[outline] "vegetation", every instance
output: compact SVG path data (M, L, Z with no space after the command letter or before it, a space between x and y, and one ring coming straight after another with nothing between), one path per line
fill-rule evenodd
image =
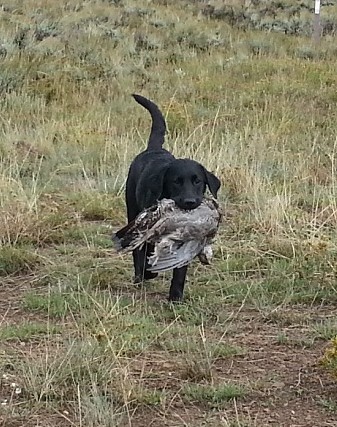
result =
M0 40L1 143L0 152L0 420L5 427L31 426L200 426L335 425L337 420L334 388L335 351L328 346L324 364L320 363L327 343L336 336L337 208L336 204L337 54L336 41L337 7L333 1L322 1L322 40L316 45L310 40L314 1L233 1L143 0L43 0L4 0L1 5ZM132 283L131 258L115 254L111 241L111 232L125 222L124 188L127 169L132 157L145 147L150 127L149 115L129 97L134 92L150 97L162 108L168 123L167 147L177 156L194 158L216 173L222 181L221 201L227 214L215 248L215 260L210 267L194 263L189 270L186 303L172 306L166 302L169 274L136 289Z

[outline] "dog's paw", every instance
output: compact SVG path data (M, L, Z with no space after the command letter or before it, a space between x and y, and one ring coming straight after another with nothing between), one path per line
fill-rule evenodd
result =
M157 277L158 275L158 273L153 273L149 271L145 271L143 275L139 275L135 276L134 280L134 284L142 284L144 281L153 279Z
M156 278L158 275L158 273L153 273L149 271L145 271L144 276L144 280L150 280Z
M181 293L172 293L170 292L168 299L168 300L170 303L179 304L183 302L183 294Z

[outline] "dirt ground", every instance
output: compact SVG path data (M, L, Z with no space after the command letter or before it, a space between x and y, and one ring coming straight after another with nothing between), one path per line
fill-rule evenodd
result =
M176 391L165 412L149 407L141 407L132 414L131 421L120 425L140 427L179 426L232 426L325 427L337 425L337 416L333 402L337 402L337 390L335 381L322 367L319 362L327 342L317 339L308 340L308 325L302 319L308 319L316 321L337 315L337 309L333 307L297 307L285 309L268 318L263 317L258 311L250 309L241 309L235 320L235 329L230 335L230 344L245 348L244 354L217 360L213 370L218 382L225 381L244 383L248 391L243 398L230 401L221 409L210 409L207 405L187 403L181 399L179 392L181 385L174 375L176 367L163 359L157 354L135 361L134 370L141 369L146 371L150 387L154 388L159 387ZM12 282L0 286L0 317L2 325L16 324L24 321L43 321L42 315L26 311L21 308L21 298L29 287L28 281ZM61 411L57 408L53 414L50 409L29 413L25 418L12 417L1 407L2 425L7 427L66 426L78 425L67 410ZM0 343L1 359L17 350L21 351L36 352L41 351L38 340L25 343L24 350L21 342L9 341ZM0 397L1 401L8 397L8 391L3 384L0 388Z

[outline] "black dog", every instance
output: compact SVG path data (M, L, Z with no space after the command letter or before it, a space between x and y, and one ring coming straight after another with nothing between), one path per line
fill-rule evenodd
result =
M163 198L173 199L180 208L190 210L198 207L202 201L207 186L215 198L220 187L219 179L197 162L189 159L177 159L170 153L162 147L165 138L166 126L165 120L159 108L151 101L139 95L132 95L137 102L150 112L152 120L152 126L147 149L135 157L130 167L126 184L126 199L128 222L132 221L143 209L151 206ZM147 247L133 252L135 276L135 284L153 278L158 275L147 270L147 258L153 248L148 244ZM169 295L169 300L176 301L182 300L187 267L174 269Z

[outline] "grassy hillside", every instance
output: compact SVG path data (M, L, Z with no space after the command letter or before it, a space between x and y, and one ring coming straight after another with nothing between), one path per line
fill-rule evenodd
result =
M57 426L105 427L120 426L211 426L242 427L285 426L329 426L337 424L335 381L320 363L327 342L337 334L336 310L337 212L336 200L337 60L337 7L334 2L322 1L322 39L318 46L311 43L313 1L249 1L109 0L67 1L3 0L0 12L0 136L0 421L8 427ZM109 237L114 229L125 223L124 186L129 162L146 144L150 126L149 116L129 95L136 91L156 101L165 114L169 129L166 146L178 156L195 158L219 176L222 182L221 200L228 215L215 246L215 263L207 268L195 262L190 269L185 305L171 306L166 301L170 277L169 273L139 289L132 285L131 256L116 256Z

